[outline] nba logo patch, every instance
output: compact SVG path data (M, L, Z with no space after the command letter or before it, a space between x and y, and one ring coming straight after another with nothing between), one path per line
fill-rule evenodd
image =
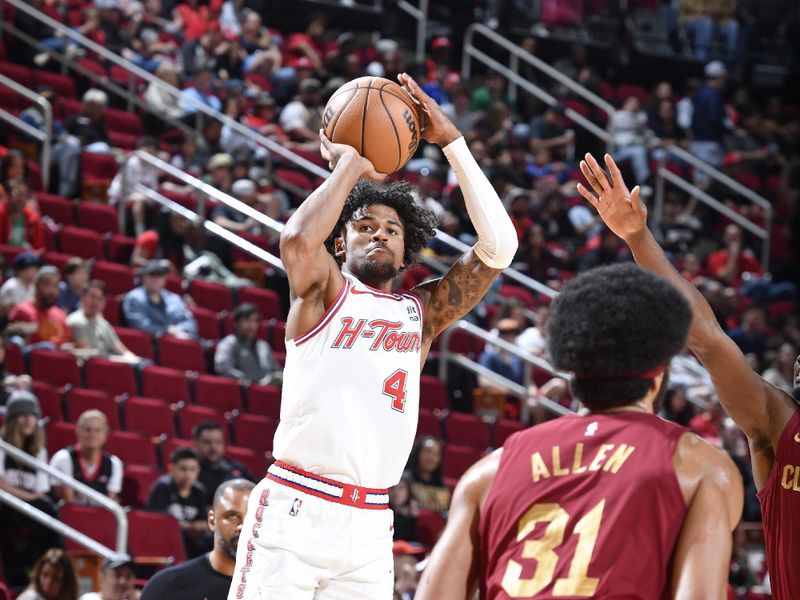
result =
M298 498L295 498L293 502L289 512L290 516L297 516L298 513L302 504L302 500Z
M590 437L594 436L597 431L599 426L597 421L590 423L587 427L584 433L584 437Z

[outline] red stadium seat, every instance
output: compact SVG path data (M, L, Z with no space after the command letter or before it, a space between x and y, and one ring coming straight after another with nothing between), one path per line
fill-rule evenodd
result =
M646 104L649 100L649 92L641 86L626 84L621 84L617 87L617 91L616 95L620 103L624 103L627 98L633 96L640 100L642 104Z
M198 332L199 338L210 340L219 340L221 336L221 328L218 313L208 309L197 307L191 307L190 309L197 323Z
M46 434L46 441L48 453L51 456L60 449L64 448L76 443L76 424L61 421L59 422L49 422L46 426L45 430Z
M115 234L119 233L119 218L117 209L113 207L95 202L79 202L76 207L77 213L77 224L81 227L93 230L100 233L110 233Z
M437 541L445 525L444 520L440 513L430 510L420 509L417 519L417 535L418 541L428 548L433 548Z
M134 274L131 268L125 265L104 261L97 261L92 268L92 278L102 280L106 285L108 295L121 295L126 293L135 287L134 280Z
M191 438L192 432L195 426L204 421L213 421L217 423L222 427L226 440L229 438L227 421L224 414L220 411L213 408L194 405L185 405L178 413L178 418L180 434L185 438Z
M121 505L139 508L144 506L150 489L155 481L162 473L156 466L134 465L124 465L123 482L121 496Z
M74 504L65 504L60 508L59 520L107 547L114 549L116 545L117 524L113 514L104 508ZM86 551L86 548L64 536L65 550L70 551Z
M236 410L243 411L243 406L239 381L226 377L206 374L198 376L194 383L195 400L196 404L213 408L224 412Z
M105 116L106 126L109 131L115 131L135 136L143 136L143 128L141 119L138 114L112 108L107 108Z
M153 358L153 339L151 335L142 331L136 329L120 327L115 327L115 331L121 342L132 352L140 357L151 359Z
M37 199L42 215L47 216L60 225L74 225L73 208L73 203L62 197L48 194L38 193Z
M4 245L0 244L0 254L5 262L10 265L15 257L25 251L25 249L21 247L12 246Z
M258 452L264 452L271 451L273 446L273 440L277 426L277 422L270 418L257 415L247 414L242 414L237 417L233 423L233 432L236 445L247 448L250 448Z
M467 469L481 458L480 452L470 447L451 444L446 444L444 449L443 464L444 473L445 477L457 479L461 477Z
M111 325L115 327L119 326L122 322L121 307L121 302L115 297L110 295L106 297L106 304L103 313L104 317L108 320Z
M226 285L195 279L189 285L188 291L199 307L218 312L233 310L233 301L231 291Z
M163 441L160 446L160 453L163 465L166 469L169 464L173 452L179 448L193 448L193 441L190 439L171 437Z
M134 238L117 234L112 236L109 240L107 250L108 260L115 263L129 264L135 245L136 240Z
M85 364L87 387L104 390L115 396L126 394L133 395L138 394L138 389L134 367L128 363L113 361L102 358L93 358Z
M37 69L34 73L37 87L46 86L50 87L57 97L70 98L75 97L75 84L73 79L68 76L53 72Z
M157 466L157 459L155 449L149 438L138 433L125 431L110 431L106 446L109 452L116 455L126 464L134 463L139 464Z
M4 86L0 85L0 106L1 106L10 113L16 116L18 115L22 106L25 101L14 91Z
M527 428L523 423L509 419L499 419L494 423L493 430L493 446L496 448L500 448L510 436L517 432L524 430Z
M258 479L265 475L267 467L267 460L264 454L251 449L228 445L226 448L226 457L239 463L250 471L250 475Z
M57 387L63 387L67 385L79 386L81 382L80 371L74 355L67 352L38 349L32 351L29 355L30 374L34 380L41 380Z
M277 293L273 290L250 287L246 287L239 290L238 295L238 299L239 303L252 303L257 307L262 317L266 319L279 319L282 317L280 299Z
M128 544L129 552L135 562L140 561L151 563L154 558L158 559L165 564L175 564L187 560L180 525L174 517L166 513L160 513L141 510L133 510L128 513L129 531L129 539ZM159 535L152 535L155 531Z
M68 226L66 226L61 231L59 235L60 246L59 248L61 252L81 257L87 259L103 260L104 255L103 248L103 241L100 234L92 230Z
M22 351L18 345L8 342L5 343L6 355L4 366L8 373L18 375L24 374L26 370L24 358Z
M98 390L81 388L73 388L68 392L65 403L67 419L72 422L76 422L82 413L89 410L98 410L104 414L108 420L109 428L116 429L120 428L119 415L119 409L118 405L112 397L106 392Z
M61 394L52 386L46 383L39 381L33 381L31 390L38 400L43 416L48 418L52 421L60 421L64 420L63 406L63 399Z
M441 426L438 417L430 410L422 408L419 411L419 417L416 438L424 436L432 436L438 439L442 438Z
M481 452L490 446L489 433L487 426L478 416L469 414L451 412L444 420L446 438L449 443L470 447Z
M110 145L115 148L131 151L136 149L140 138L140 136L132 135L109 129L108 134Z
M188 378L184 372L168 368L153 366L142 369L142 392L145 397L162 399L171 402L189 402L191 396L189 388Z
M204 352L202 346L196 341L185 339L181 339L170 336L164 336L158 340L157 344L158 356L158 361L161 366L167 367L184 371L192 371L202 373L206 372L206 361Z
M449 404L447 390L444 384L436 377L428 375L422 375L420 379L420 407L432 410L448 410Z
M269 342L273 352L284 353L285 355L286 349L285 345L286 339L286 325L284 321L276 321L271 325L270 330Z
M253 414L269 417L276 420L280 419L281 389L275 386L266 386L255 384L251 384L246 390L246 394L248 411Z
M166 289L170 291L179 295L184 295L184 290L183 285L184 283L182 277L178 274L171 273L166 275Z
M519 286L511 285L501 285L499 288L499 294L504 297L509 298L514 298L522 302L523 305L534 310L536 308L537 304L536 298L529 290Z
M62 272L67 262L73 258L73 256L69 254L64 254L59 252L49 251L42 256L43 263L56 267Z
M82 188L81 197L85 200L96 200L105 202L108 198L108 189L118 169L118 164L116 159L113 155L83 151L81 155Z
M124 424L126 430L157 437L162 435L171 436L176 435L173 413L168 402L158 399L133 396L127 399L123 405Z
M26 67L20 65L7 62L0 62L0 73L12 79L23 86L31 89L35 88L32 70Z

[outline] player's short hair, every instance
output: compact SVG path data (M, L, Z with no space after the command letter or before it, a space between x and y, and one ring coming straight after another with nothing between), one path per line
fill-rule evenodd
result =
M210 420L205 420L207 421L202 421L195 426L192 431L192 440L198 440L203 433L207 431L222 430L222 426L218 423Z
M360 180L349 194L336 225L326 241L327 250L341 266L343 259L336 256L334 240L341 235L346 225L360 209L376 204L388 206L396 211L402 223L404 232L404 251L403 262L406 268L417 261L420 253L427 245L430 239L434 235L438 220L433 212L417 201L413 193L413 186L404 180L383 185L367 180Z
M194 460L200 463L200 456L194 448L188 447L179 447L172 452L170 460L171 464L175 465L182 460L188 460L186 459Z
M652 372L667 367L671 359L682 350L686 343L691 314L688 302L676 288L665 280L632 264L624 264L597 268L579 276L564 286L560 294L553 302L551 316L547 326L549 351L554 365L558 369L576 373L572 388L575 396L590 410L629 405L645 396L657 375Z
M252 482L243 478L238 478L234 479L228 480L220 484L215 491L212 503L212 507L216 506L226 491L226 490L230 489L235 492L242 491L251 491L256 485Z

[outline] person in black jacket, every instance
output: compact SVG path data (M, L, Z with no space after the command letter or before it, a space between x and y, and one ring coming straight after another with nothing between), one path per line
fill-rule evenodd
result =
M214 534L213 549L208 553L175 567L166 569L156 574L148 583L142 592L140 600L195 600L201 598L208 600L225 600L228 596L235 564L236 552L250 494L254 486L252 482L242 479L234 479L225 482L218 487L214 495L213 506L208 513L208 526Z
M212 500L210 495L225 481L236 478L241 478L252 480L252 475L246 467L234 460L225 457L225 438L221 426L213 421L202 421L193 428L192 435L195 448L200 458L201 469L198 480L203 484L209 495L208 499L209 505Z

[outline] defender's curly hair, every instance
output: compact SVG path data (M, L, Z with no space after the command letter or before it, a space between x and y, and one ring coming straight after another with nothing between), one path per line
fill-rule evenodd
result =
M688 302L676 288L665 280L632 264L623 264L594 269L569 282L554 301L548 327L550 356L558 369L576 372L572 393L589 409L601 409L627 405L645 396L653 382L653 378L645 376L647 372L667 366L673 356L680 352L686 344L691 312Z
M346 225L357 211L365 207L375 204L385 205L395 210L402 221L404 233L404 254L403 261L406 268L418 261L419 254L424 249L435 232L438 221L434 213L415 200L412 193L413 187L408 182L400 181L384 185L378 184L369 180L360 180L348 196L338 221L325 243L326 248L330 254L334 256L340 265L344 261L335 255L334 239L341 236Z

